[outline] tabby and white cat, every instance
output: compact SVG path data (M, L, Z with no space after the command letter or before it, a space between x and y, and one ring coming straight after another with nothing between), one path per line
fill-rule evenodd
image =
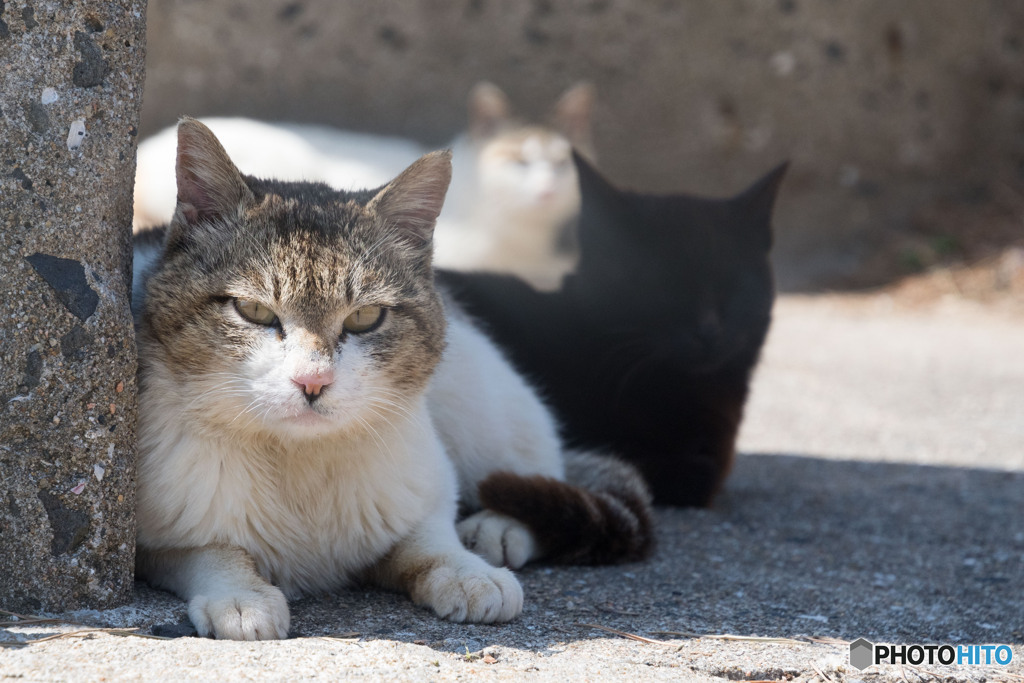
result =
M651 549L650 497L635 470L606 456L563 452L547 407L483 334L433 286L430 237L451 175L448 153L428 153L382 189L345 193L322 184L272 181L241 175L210 130L191 118L179 123L176 172L179 201L170 226L137 236L135 299L140 363L137 573L155 586L169 589L188 601L190 617L200 634L233 639L286 638L289 622L287 599L363 581L403 592L450 620L490 622L510 620L522 610L522 589L509 570L538 557L573 562L602 562L641 558ZM457 504L470 516L456 526Z
M572 225L580 206L576 175L571 159L570 146L591 153L590 118L594 98L593 87L580 83L565 92L555 106L550 125L526 125L513 118L508 98L494 84L480 83L469 96L469 131L453 140L453 180L435 232L435 265L461 270L484 270L517 274L539 288L553 289L576 262ZM427 151L415 141L295 123L268 123L242 118L210 118L202 120L218 137L242 172L260 177L324 182L337 189L350 190L383 185ZM139 145L135 189L134 223L136 230L168 222L175 207L173 164L177 137L173 126L144 141Z

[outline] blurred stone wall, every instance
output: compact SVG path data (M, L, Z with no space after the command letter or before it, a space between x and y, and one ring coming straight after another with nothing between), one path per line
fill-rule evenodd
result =
M145 40L145 0L77 0L66 2L13 2L0 2L0 343L0 608L23 612L112 607L131 596L134 566L136 350L129 306L131 270L131 193L141 103Z
M321 122L352 129L409 136L441 146L465 124L465 95L476 81L488 78L504 88L525 115L542 116L565 88L580 78L597 84L599 99L594 124L599 163L616 182L651 191L687 191L716 195L735 193L783 158L794 161L777 210L777 261L781 284L789 289L824 284L857 268L876 246L909 229L916 210L938 200L983 201L996 183L1020 190L1024 167L1024 3L1007 0L859 0L855 3L820 0L522 0L445 0L346 2L331 0L150 0L144 135L171 123L180 115L240 114L264 119Z

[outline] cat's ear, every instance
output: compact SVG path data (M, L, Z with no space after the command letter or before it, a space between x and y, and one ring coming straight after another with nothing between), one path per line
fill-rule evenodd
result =
M241 204L255 200L240 173L216 137L208 127L194 119L186 117L179 120L176 166L177 198L178 202L176 216L187 225L194 225L236 212Z
M593 158L593 145L591 131L591 120L593 108L596 97L596 90L592 84L585 82L579 82L567 90L559 99L555 106L554 117L556 126L567 138L576 149L589 157Z
M626 236L620 226L625 209L622 192L616 188L607 180L577 151L573 149L573 160L576 167L581 199L579 223L579 241L581 252L585 256L580 262L582 266L585 261L593 266L603 262L604 257L616 251L617 247Z
M384 188L367 204L367 210L376 215L382 225L396 227L396 237L417 249L430 249L436 220L442 208L452 172L450 150L430 152L415 162Z
M581 197L584 207L588 204L596 206L604 205L607 201L619 196L621 192L602 176L580 152L574 149L572 154L577 173Z
M470 136L476 140L485 140L496 134L509 119L511 114L510 101L502 90L490 82L482 81L473 88L470 94L468 103L469 125Z
M740 209L744 222L756 229L761 230L768 237L764 248L770 248L772 239L771 230L771 216L780 185L788 169L790 162L786 161L774 168L748 188L732 199L731 203Z

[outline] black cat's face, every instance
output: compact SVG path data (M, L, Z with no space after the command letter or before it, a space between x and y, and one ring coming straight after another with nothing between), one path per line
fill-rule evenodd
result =
M667 361L690 373L714 372L734 358L759 350L768 326L774 294L769 257L771 242L770 217L774 197L785 167L778 168L738 197L726 200L700 199L684 195L654 196L618 191L580 160L582 207L580 226L581 260L573 287L591 316L603 316L598 323L610 345L620 345L623 354L642 354L663 363Z

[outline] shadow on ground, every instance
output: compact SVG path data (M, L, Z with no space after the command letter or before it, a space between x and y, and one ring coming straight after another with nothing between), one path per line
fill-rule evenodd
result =
M510 624L498 626L450 624L412 606L406 597L356 589L294 603L292 637L359 634L363 639L405 641L448 652L472 653L493 645L554 655L553 644L610 635L593 625L660 639L683 633L786 637L867 638L875 642L1020 643L1024 638L1024 570L1024 472L941 467L772 455L742 455L714 510L658 510L659 546L651 561L612 567L532 567L520 573L527 599L523 616ZM184 604L140 586L136 605L149 623L185 620Z

